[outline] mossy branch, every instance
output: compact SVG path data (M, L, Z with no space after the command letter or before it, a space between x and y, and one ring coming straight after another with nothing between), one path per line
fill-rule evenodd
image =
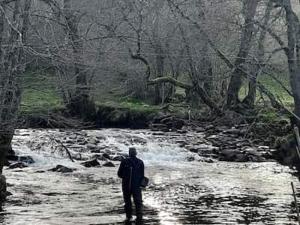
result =
M189 90L193 89L194 88L190 85L179 81L171 77L161 77L151 80L148 81L148 85L152 85L164 83L169 83L174 85L175 86L180 87L184 89Z

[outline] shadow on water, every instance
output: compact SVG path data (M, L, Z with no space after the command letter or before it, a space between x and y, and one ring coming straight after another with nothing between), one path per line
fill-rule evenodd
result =
M0 224L4 224L2 225L6 224L8 216L9 215L11 214L2 208L5 206L5 203L1 203L3 204L0 204Z
M112 223L101 223L101 224L102 225L144 225L158 225L160 224L160 220L158 218L158 211L152 207L144 206L144 213L145 217L143 220L143 222L139 222L131 221L129 222L125 220L120 222ZM124 211L123 206L118 206L108 212L103 212L100 214L105 215L124 215ZM100 225L100 224L89 224L90 225ZM133 210L134 211L135 211L134 207Z

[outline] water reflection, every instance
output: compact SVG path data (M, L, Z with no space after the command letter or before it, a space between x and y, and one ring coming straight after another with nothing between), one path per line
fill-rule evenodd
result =
M281 166L274 163L272 169L268 168L271 164L257 166L242 164L229 165L225 163L214 167L213 171L211 167L201 166L195 171L186 168L185 172L178 168L173 168L165 169L165 172L161 171L154 176L154 184L148 194L146 203L157 209L163 215L168 215L161 219L161 224L169 224L164 221L170 221L170 224L265 224L269 225L278 224L296 224L295 219L291 219L290 204L292 200L289 188L289 183L290 179L296 179L289 175L283 173L280 174L276 172ZM222 172L214 173L217 168L223 168Z
M163 210L162 206L159 201L158 201L153 197L147 197L144 203L149 206L150 206L158 211L158 213L157 217L161 225L180 225L183 223L179 223L179 222L175 216L174 214L167 212L164 208Z

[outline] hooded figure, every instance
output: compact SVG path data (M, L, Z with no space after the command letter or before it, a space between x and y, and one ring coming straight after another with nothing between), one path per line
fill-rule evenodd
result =
M141 183L144 176L144 164L142 160L137 158L137 152L135 148L131 147L129 150L129 157L123 160L120 165L118 172L118 176L122 179L122 188L125 205L126 220L129 221L132 219L132 206L131 195L133 198L136 209L137 222L142 222L142 206L143 208L142 198Z

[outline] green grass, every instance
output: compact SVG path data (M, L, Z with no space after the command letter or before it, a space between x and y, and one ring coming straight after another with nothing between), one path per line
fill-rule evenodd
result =
M287 106L291 107L292 105L293 107L293 97L289 95L286 91L276 80L271 77L267 75L265 75L259 77L259 82L261 83L283 103ZM282 74L276 74L272 76L274 76L290 91L290 87L288 75ZM248 84L244 84L241 90L240 95L242 98L245 97L248 91ZM261 95L259 91L257 93L257 100L261 99ZM264 99L268 100L267 96L263 95Z
M56 109L64 108L62 100L58 93L57 88L57 82L54 75L52 75L46 72L33 72L29 71L24 74L22 81L22 89L23 89L21 106L20 111L21 114L43 114ZM148 113L155 112L159 111L159 106L153 106L139 100L134 99L130 98L121 98L120 96L110 95L102 99L95 99L97 105L109 106L122 109L128 109L137 112L143 112Z
M288 105L292 105L293 103L293 97L288 94L287 92L279 83L269 76L263 76L258 80L262 83L278 98L285 104ZM288 75L285 75L279 74L277 75L273 75L289 90L291 90L289 80Z
M57 81L54 74L44 71L35 71L37 72L27 71L22 80L22 87L23 89L21 106L20 110L21 114L35 114L46 113L55 109L59 109L64 107L61 97L59 95L57 88ZM113 93L105 92L106 93L99 96L95 94L96 98L95 99L96 105L101 106L108 106L123 109L128 109L137 112L158 112L161 110L161 106L154 106L142 101L131 98L125 98ZM263 84L277 97L287 106L291 108L293 107L293 98L273 79L269 76L265 75L259 78L259 81ZM288 75L280 75L275 75L277 79L281 81L290 90ZM248 85L246 83L241 90L241 97L244 97L248 90ZM266 120L271 120L276 114L272 112L265 114ZM176 91L177 94L183 95L185 94L183 89L178 88ZM257 100L261 98L259 91L257 94ZM174 107L174 111L178 111L180 110ZM269 99L265 96L263 96L265 100Z
M147 113L157 112L161 109L159 108L161 107L157 106L150 105L142 101L130 98L116 98L116 99L108 101L96 101L96 105L100 106L100 105L113 107L122 109L127 109L138 112L149 112Z
M285 114L280 113L276 110L272 108L264 108L264 109L260 111L258 115L260 117L258 118L260 122L271 123L277 122L280 121L287 121L288 124L290 120L288 116Z
M20 111L21 114L35 114L46 113L54 109L63 107L62 101L57 91L55 86L56 82L54 76L51 76L51 74L44 72L26 72L22 80L22 88L23 90Z

